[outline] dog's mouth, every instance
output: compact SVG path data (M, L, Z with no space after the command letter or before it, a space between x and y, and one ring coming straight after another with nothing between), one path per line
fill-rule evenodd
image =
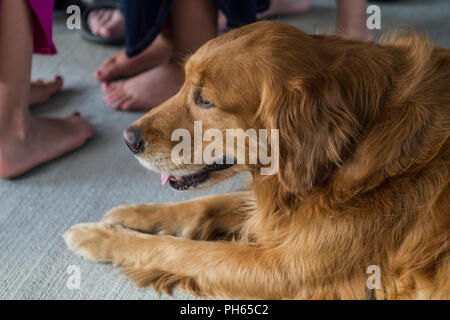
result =
M198 172L190 175L179 177L171 175L167 173L161 173L161 184L164 185L168 182L172 188L180 191L184 191L192 189L206 182L210 176L211 173L225 170L232 167L235 163L227 164L225 158L222 164L218 163L214 163L206 166Z

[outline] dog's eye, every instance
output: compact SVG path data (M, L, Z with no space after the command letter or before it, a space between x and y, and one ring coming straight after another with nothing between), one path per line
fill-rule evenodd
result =
M210 101L206 99L200 90L197 90L195 94L195 103L200 106L205 108L209 108L214 106L214 104L210 102Z

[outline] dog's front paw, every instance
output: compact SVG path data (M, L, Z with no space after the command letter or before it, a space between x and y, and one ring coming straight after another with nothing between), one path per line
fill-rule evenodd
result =
M127 206L119 206L107 212L103 218L101 222L114 225L121 225L127 228L133 229L137 229L141 226L141 222L142 218L139 209L139 205L131 206Z
M160 204L151 204L147 205L141 205L119 206L107 212L101 222L113 225L120 225L126 228L146 233L159 233L166 234L164 227L166 226L164 212L164 205Z
M87 259L99 262L109 262L113 260L113 254L114 244L118 236L118 227L103 223L82 223L84 224L79 224L72 227L64 233L63 237L69 249Z

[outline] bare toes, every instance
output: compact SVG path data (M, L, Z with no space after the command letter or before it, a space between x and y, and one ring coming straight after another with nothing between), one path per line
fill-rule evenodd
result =
M119 77L122 72L122 68L120 64L117 61L117 59L113 59L107 63L98 70L97 70L95 74L95 78L99 81L108 81L113 80Z
M132 97L126 95L115 101L114 100L112 105L111 103L111 107L117 110L126 110L126 106L131 103Z
M94 130L92 126L77 113L63 119L30 117L27 132L26 139L12 134L4 139L0 145L0 178L6 178L15 177L41 164L81 147L84 143L94 135Z
M106 83L102 84L102 89L106 96L109 97L115 98L124 94L124 90L123 81L116 81L118 82L110 83Z
M109 28L105 26L104 26L100 28L98 32L99 35L104 38L110 38L112 36L112 32L111 32L110 28Z
M134 109L133 106L133 101L129 100L125 102L124 102L121 107L121 110L129 111Z
M29 105L33 105L45 102L53 95L61 90L63 86L63 77L57 76L52 80L46 82L42 80L38 80L32 81L30 90L30 94Z
M112 10L108 9L104 10L100 9L96 10L89 15L88 19L91 31L94 34L99 34L100 29L111 19L112 15Z
M115 91L115 87L116 87L114 83L108 82L104 82L101 86L102 91L107 95Z
M72 124L73 128L73 131L76 132L77 139L79 143L78 144L78 145L82 145L88 140L92 138L95 134L95 130L92 125L83 118L79 112L76 112L71 115L63 119L65 120Z
M124 23L125 25L124 19L122 13L118 10L114 10L111 14L111 18L100 28L99 33L102 37L108 38L113 37L118 37L124 34Z

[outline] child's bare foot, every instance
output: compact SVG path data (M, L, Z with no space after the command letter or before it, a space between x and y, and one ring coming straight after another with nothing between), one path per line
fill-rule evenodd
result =
M106 95L105 100L113 109L120 110L134 110L139 109L148 110L160 104L175 94L180 88L184 80L184 73L182 68L177 64L170 62L166 62L131 79L127 80L119 81L112 83L103 83L102 88Z
M24 130L19 130L16 128L12 128L5 134L0 134L0 178L10 178L15 177L41 164L81 147L86 141L94 135L94 130L78 113L63 119L39 118L28 116ZM3 126L2 130L7 129Z
M118 37L124 34L125 30L125 22L124 17L121 11L117 9L98 9L91 12L88 17L88 21L89 27L92 33L100 36L106 38Z
M30 94L29 103L31 105L42 103L48 100L51 96L60 91L63 85L63 78L59 76L50 81L36 80L31 82Z
M172 51L172 46L170 42L160 35L159 35L151 45L144 51L135 57L129 58L126 55L124 51L115 54L108 58L102 66L94 73L94 77L99 81L111 81L120 78L132 76L156 66L168 60Z

